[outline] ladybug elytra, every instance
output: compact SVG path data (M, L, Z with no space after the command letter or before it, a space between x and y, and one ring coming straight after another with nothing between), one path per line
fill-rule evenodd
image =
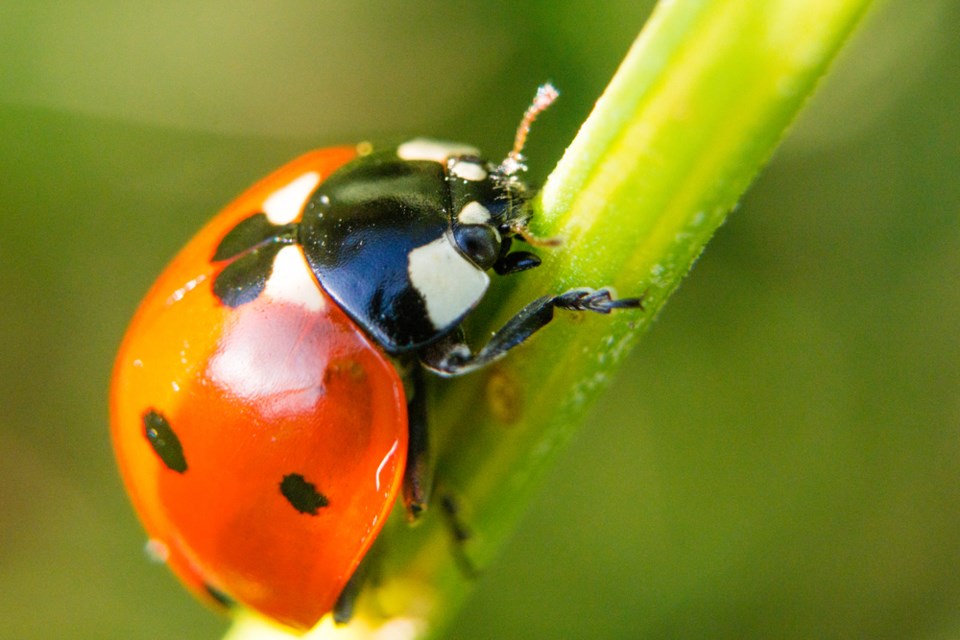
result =
M219 603L238 603L288 626L307 630L332 610L401 493L410 515L420 513L428 497L424 370L444 376L461 375L497 360L552 320L554 309L596 311L641 307L641 299L614 299L608 290L577 289L532 301L477 351L468 346L460 325L487 292L491 272L503 276L539 266L538 256L515 245L526 240L530 192L516 174L522 166L520 153L529 123L552 99L548 91L526 114L512 155L499 166L485 161L472 146L419 139L384 149L337 147L306 153L253 186L208 223L178 254L150 290L131 323L116 362L111 391L112 437L124 481L151 539L150 547L196 594Z

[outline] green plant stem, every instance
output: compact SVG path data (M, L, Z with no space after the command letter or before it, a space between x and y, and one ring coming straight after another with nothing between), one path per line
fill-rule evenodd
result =
M473 535L460 551L474 567L483 569L515 526L546 468L567 441L619 363L681 280L765 161L868 6L869 0L731 0L720 2L684 0L660 4L536 201L536 233L564 238L562 249L546 253L543 267L515 278L515 285L505 295L486 301L476 316L492 319L474 335L487 335L526 303L546 292L559 292L574 286L613 286L625 296L645 292L645 313L623 311L606 317L562 313L542 334L497 365L447 385L432 414L438 494L455 496ZM377 549L381 579L359 600L359 624L347 626L348 634L364 637L366 625L395 624L417 637L440 634L469 592L470 585L452 550L449 527L435 507L416 528L408 528L399 517L388 523ZM230 639L268 637L257 623L242 617L232 631ZM572 512L590 505L571 505Z

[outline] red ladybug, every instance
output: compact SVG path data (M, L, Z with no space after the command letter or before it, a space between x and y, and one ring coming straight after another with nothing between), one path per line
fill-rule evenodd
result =
M546 105L542 100L528 111L509 159L500 165L488 164L473 147L419 139L374 152L368 145L317 150L293 161L249 189L204 227L163 272L137 311L117 357L111 392L112 437L124 481L150 537L150 546L194 592L224 604L238 603L286 625L307 630L330 612L379 532L401 490L411 516L423 509L429 491L423 369L445 376L460 375L497 360L552 319L554 308L602 312L641 305L641 299L613 299L607 290L577 289L531 302L476 352L465 343L460 324L487 292L490 270L501 276L538 266L535 254L514 248L514 239L527 239L529 190L517 176L522 141L531 120Z

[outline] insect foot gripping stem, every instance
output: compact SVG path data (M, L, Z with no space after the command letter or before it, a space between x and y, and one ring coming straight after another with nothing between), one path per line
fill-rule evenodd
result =
M465 342L462 332L457 331L425 349L421 355L421 362L427 368L443 376L453 377L474 371L504 357L510 350L524 342L537 331L548 324L554 318L554 308L572 311L587 311L605 314L617 309L643 309L643 297L618 299L606 288L595 290L587 288L576 288L555 296L544 296L527 305L493 334L487 344L477 352L473 352Z

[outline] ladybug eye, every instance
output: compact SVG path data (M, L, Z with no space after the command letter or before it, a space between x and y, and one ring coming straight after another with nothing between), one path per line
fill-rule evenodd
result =
M501 240L496 229L487 225L477 224L466 224L455 227L453 232L455 241L461 252L482 270L487 270L495 263L500 253Z

